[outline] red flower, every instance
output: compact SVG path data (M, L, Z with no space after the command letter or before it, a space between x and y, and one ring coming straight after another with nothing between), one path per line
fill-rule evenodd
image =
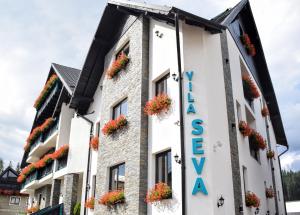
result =
M99 204L102 204L106 206L112 206L120 203L124 203L125 202L125 198L124 191L122 190L116 190L107 193L102 196L99 201Z
M29 136L26 141L26 143L24 147L24 150L27 151L32 143L38 138L42 131L41 131L40 127L35 127L37 128L34 128Z
M256 51L255 47L252 43L248 34L244 33L243 34L241 37L241 40L244 45L246 48L248 54L252 56L255 56L256 55Z
M243 33L242 37L241 35L241 40L244 45L248 45L252 43L251 42L249 35L245 33Z
M246 203L246 206L249 207L256 207L256 208L260 206L260 200L255 194L251 192L247 192L245 199Z
M148 203L152 203L163 200L164 199L168 199L172 197L172 191L170 187L165 183L160 183L162 182L155 184L155 187L148 192L145 201Z
M45 132L46 131L53 125L54 121L55 120L51 117L47 119L46 119L42 125L40 127L41 132Z
M268 188L267 187L265 192L266 194L267 199L268 198L273 198L275 195L275 193L272 187Z
M58 76L55 74L53 74L49 79L45 85L43 89L40 94L36 100L34 104L34 107L38 110L42 105L45 100L49 94L50 94L51 90L55 84L58 80Z
M171 105L172 101L167 94L160 94L156 96L152 99L153 100L148 101L145 106L144 109L145 114L150 115L156 115L162 112L163 111L168 111Z
M239 129L240 131L244 137L249 136L250 136L252 132L252 128L244 121L240 121L239 124Z
M59 159L66 155L69 149L69 145L67 144L66 144L62 146L57 150L53 153L52 154L52 158L55 160Z
M247 91L251 97L251 99L259 98L260 94L257 87L256 86L254 82L251 78L249 74L243 74L242 77L244 88L245 91Z
M111 79L115 76L123 69L125 69L126 66L129 61L129 60L128 56L124 53L122 52L118 57L112 64L109 68L106 73L109 79Z
M111 120L105 124L103 128L102 129L103 134L105 135L109 135L115 133L117 130L122 128L127 125L127 120L125 116L123 115L119 116L116 120Z
M99 137L96 136L92 137L92 138L90 142L90 147L94 150L98 150L99 144Z
M254 129L249 137L250 139L250 144L254 144L254 146L257 150L258 149L264 150L266 147L267 146L266 143L265 139L262 137L263 136L256 131Z
M269 111L267 107L268 106L264 106L261 111L262 116L265 117L268 115L269 115Z
M96 198L92 197L88 199L87 200L85 203L85 207L87 208L94 209L95 199Z
M256 55L256 49L254 45L252 44L250 44L246 46L247 52L249 55L254 56Z

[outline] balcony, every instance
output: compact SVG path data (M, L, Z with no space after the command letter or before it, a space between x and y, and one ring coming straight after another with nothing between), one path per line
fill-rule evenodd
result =
M40 136L34 143L30 148L30 151L27 159L27 163L30 163L35 162L44 154L52 148L56 146L56 141L58 133L58 120L57 118L51 127L50 127L46 133L40 135Z
M54 176L53 178L55 179L59 179L63 177L67 172L67 168L64 168L68 166L67 165L68 155L67 155L62 158L57 160L56 162L57 162L55 171Z

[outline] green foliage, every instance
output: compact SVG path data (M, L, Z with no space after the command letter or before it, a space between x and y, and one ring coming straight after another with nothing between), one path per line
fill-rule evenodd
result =
M81 205L81 203L76 203L73 209L73 215L80 215Z
M300 171L296 172L290 171L292 170L288 171L283 170L282 172L283 186L284 196L286 201L293 201L300 200Z
M1 157L0 160L0 174L3 170L3 161Z

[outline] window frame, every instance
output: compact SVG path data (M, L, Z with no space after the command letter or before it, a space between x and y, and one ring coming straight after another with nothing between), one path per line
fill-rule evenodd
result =
M112 107L112 118L113 120L117 119L115 112L115 109L119 107L120 109L119 108L120 113L119 113L118 117L121 115L127 116L128 110L128 99L127 97L123 99L122 100ZM126 101L126 107L127 105L126 110L126 114L122 114L122 103L123 105Z
M170 79L170 74L169 72L163 76L156 81L155 84L155 94L156 96L163 93L168 94L168 84L167 84L169 77ZM163 90L162 92L158 92L159 87L159 83L160 85L161 83L165 83L163 84L165 85Z
M125 56L128 56L130 52L130 48L129 41L127 41L116 53L115 55L115 59L118 59L119 55L123 52L127 55Z
M125 176L125 162L118 164L110 167L109 170L109 191L119 190L118 186L119 178L119 167L123 165L124 165L124 178ZM112 187L113 183L111 179L112 179L112 174L113 170L114 170L117 169L117 178L116 183L117 181L116 189L112 189ZM124 190L125 188L125 179L124 181Z
M13 205L20 206L21 202L21 197L17 196L10 196L9 205ZM16 202L17 198L19 200L17 204ZM13 202L12 199L16 200Z
M169 187L172 188L172 154L171 149L168 149L168 150L161 152L155 155L155 181L156 185L157 183L162 182L168 184ZM166 159L167 165L168 167L168 162L170 162L171 168L171 172L170 185L168 182L168 176L163 180L165 181L159 181L159 173L158 175L159 167L159 158L162 158L160 157L165 157ZM170 161L168 158L168 153L170 153Z

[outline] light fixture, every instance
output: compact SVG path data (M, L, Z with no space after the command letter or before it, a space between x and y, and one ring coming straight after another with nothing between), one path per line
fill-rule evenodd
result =
M255 214L259 214L259 210L260 211L258 207L257 207L255 211Z
M221 194L221 196L218 200L217 204L218 208L224 205L224 198L222 196Z
M178 82L178 78L177 74L174 73L172 74L173 80Z
M177 154L173 157L175 158L175 162L179 164L181 164L181 160Z
M270 215L270 211L268 210L266 214L266 215Z
M163 33L161 33L157 30L158 31L155 31L156 36L160 38L164 37L163 36Z

